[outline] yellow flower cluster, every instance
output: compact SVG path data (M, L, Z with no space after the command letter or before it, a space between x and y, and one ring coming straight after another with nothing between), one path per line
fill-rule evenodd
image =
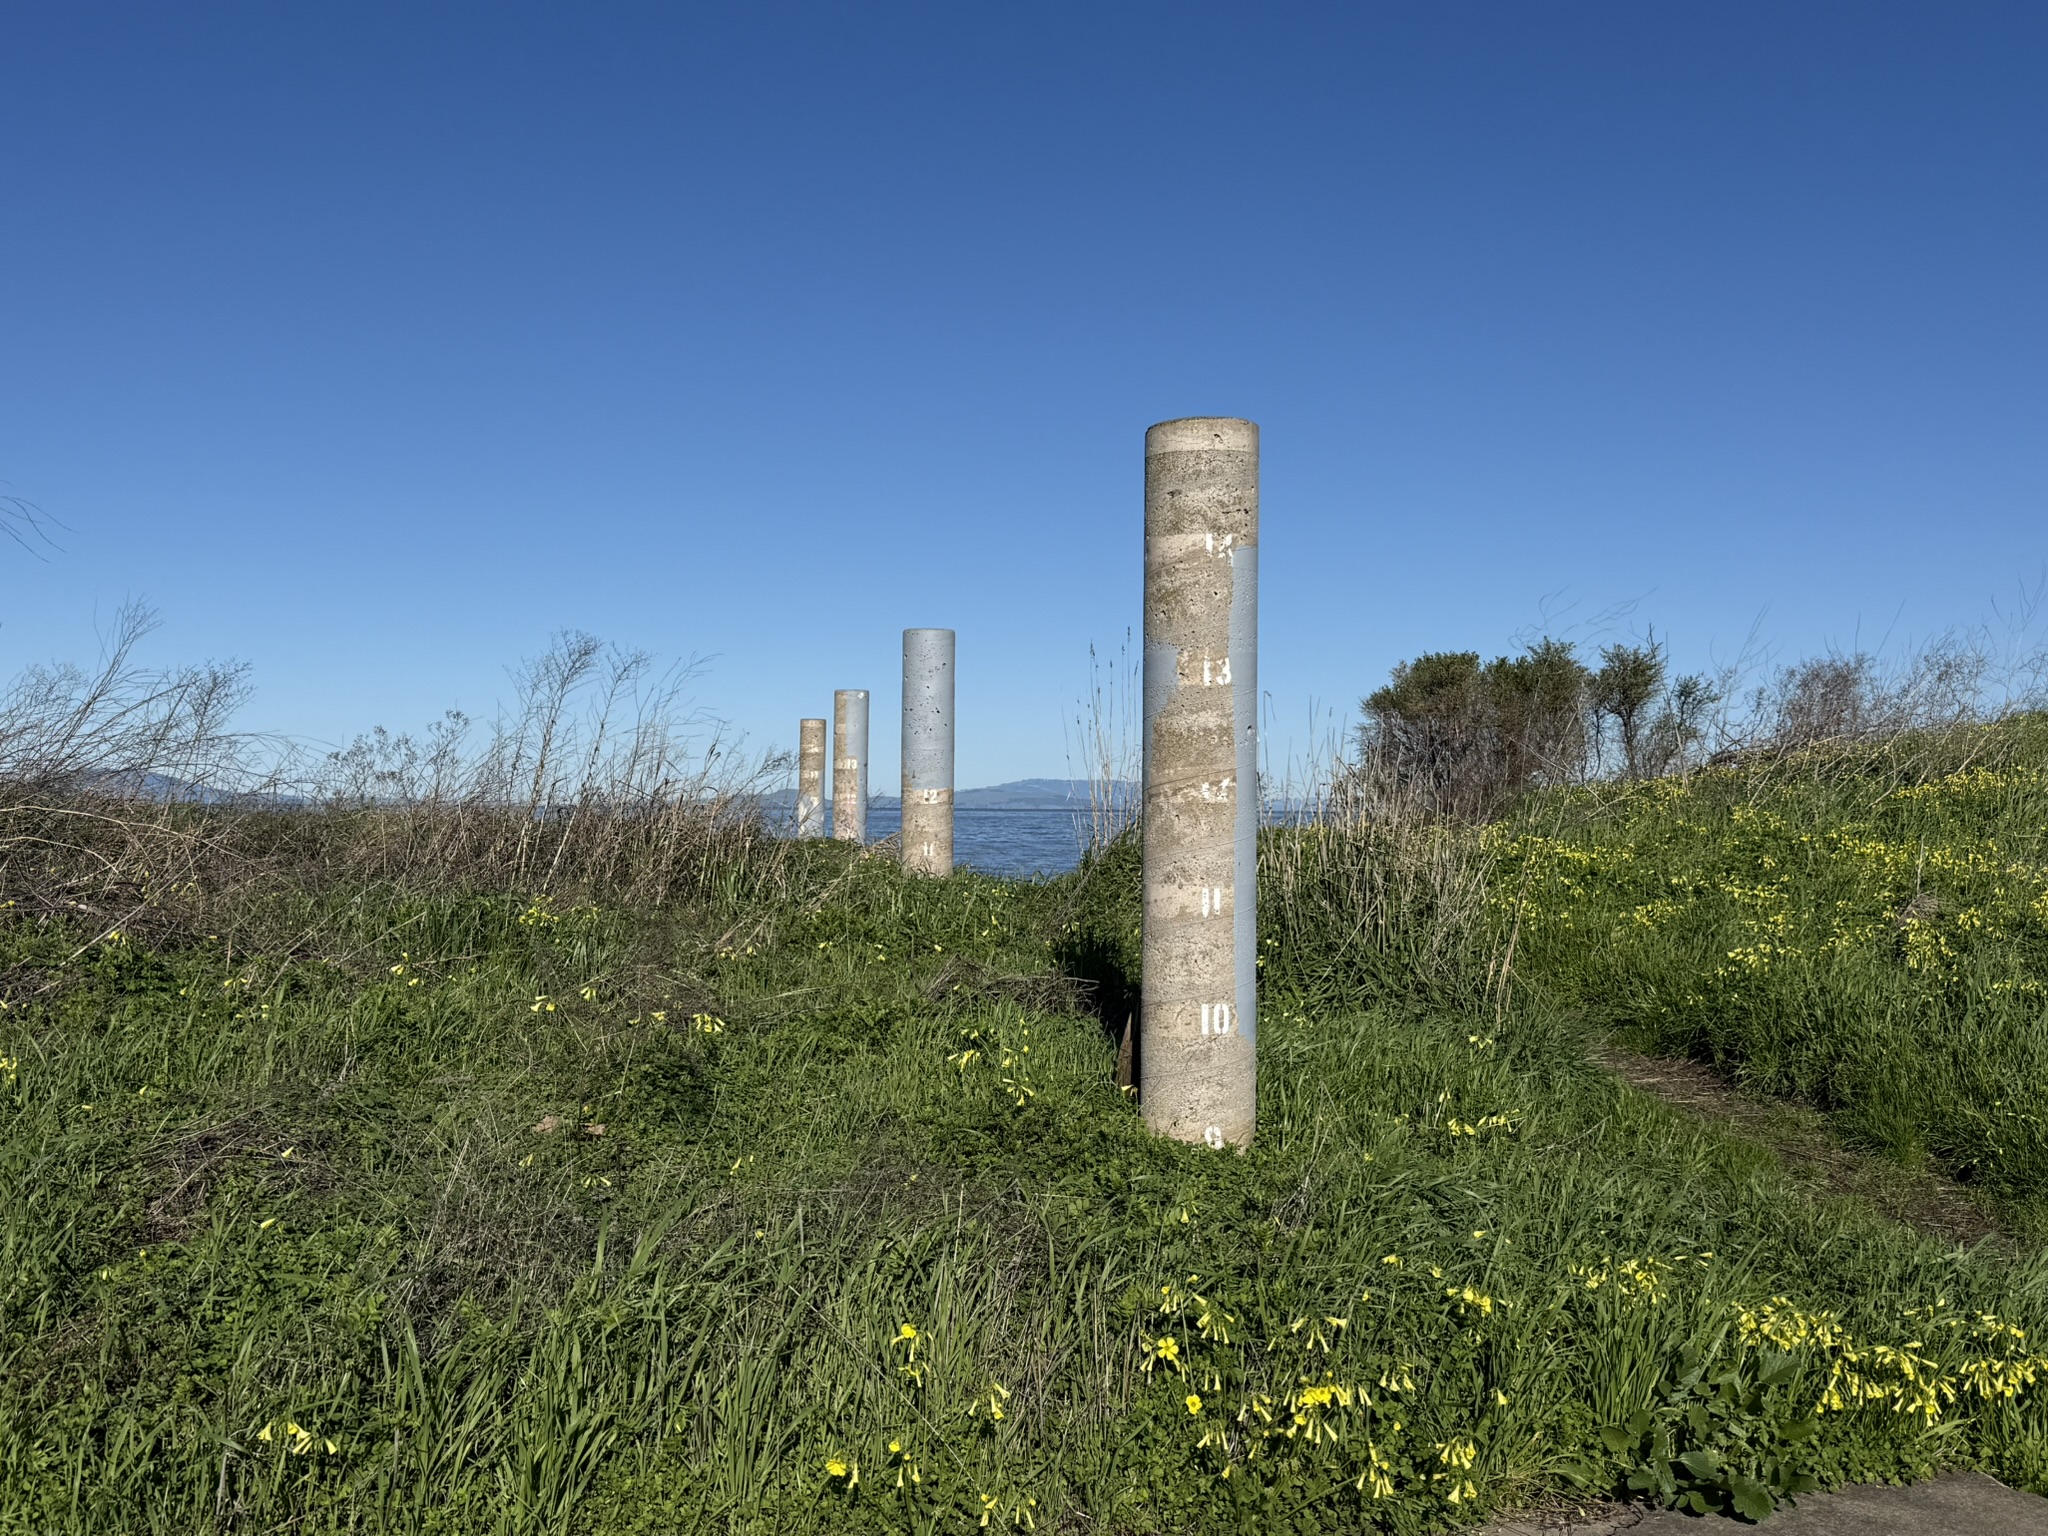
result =
M1355 1483L1356 1490L1369 1493L1374 1499L1389 1498L1395 1491L1392 1464L1378 1445L1367 1441L1368 1461Z
M1392 1449L1404 1430L1392 1399L1416 1388L1411 1365L1387 1362L1377 1377L1377 1391L1338 1366L1336 1353L1352 1321L1346 1316L1309 1314L1291 1318L1283 1332L1249 1353L1232 1342L1237 1318L1196 1289L1196 1275L1160 1286L1159 1314L1167 1321L1158 1333L1141 1332L1139 1370L1179 1377L1191 1388L1181 1399L1195 1447L1212 1455L1223 1480L1266 1457L1310 1455L1325 1467L1334 1459L1359 1493L1378 1499L1394 1495L1402 1463ZM1291 1369L1291 1385L1265 1389L1237 1384L1248 1366L1262 1374ZM1474 1290L1446 1293L1482 1310L1501 1304Z
M981 1518L978 1523L980 1528L989 1528L999 1520L1015 1529L1035 1529L1034 1512L1038 1503L1035 1499L1012 1496L1006 1500L1000 1496L984 1493L980 1496L982 1508Z
M1495 1130L1513 1131L1519 1123L1519 1116L1504 1112L1484 1116L1473 1122L1466 1122L1455 1117L1446 1117L1444 1128L1450 1136L1478 1137L1486 1131Z
M339 1454L340 1446L336 1440L318 1435L293 1421L288 1421L280 1426L274 1422L265 1424L255 1437L258 1442L266 1444L279 1443L288 1455L302 1456L321 1449L328 1455Z
M576 919L587 922L594 920L600 915L600 909L593 903L579 903L569 908L566 913L558 910L550 896L544 893L535 896L517 918L519 925L528 927L549 928L557 926L566 918Z
M1829 1368L1816 1410L1842 1412L1871 1406L1933 1424L1966 1395L1985 1402L2013 1399L2048 1375L2048 1359L2027 1349L2025 1331L1989 1312L1965 1317L1940 1304L1912 1310L1904 1318L1914 1337L1899 1345L1857 1340L1831 1311L1806 1312L1781 1296L1738 1313L1739 1332L1747 1344L1812 1355Z
M1581 1280L1585 1291L1596 1292L1605 1289L1629 1302L1662 1303L1669 1294L1670 1278L1678 1267L1667 1261L1652 1257L1614 1259L1610 1257L1595 1265L1572 1265L1569 1271ZM1712 1252L1704 1252L1693 1261L1704 1266L1712 1260Z
M1001 1090L1015 1107L1023 1107L1036 1097L1036 1086L1031 1074L1032 1031L1028 1026L1007 1023L991 1027L993 1038L985 1038L982 1029L968 1029L961 1032L962 1049L946 1058L948 1064L956 1068L964 1082L969 1069L978 1066L993 1066Z
M1508 1303L1498 1302L1492 1296L1468 1284L1462 1287L1446 1288L1444 1294L1463 1313L1491 1316L1497 1306L1506 1307Z
M1001 1422L1006 1416L1004 1405L1012 1394L1001 1383L991 1380L978 1395L971 1399L965 1414L971 1418L985 1417L991 1423Z
M1447 1502L1455 1505L1478 1497L1476 1486L1470 1478L1460 1478L1458 1474L1469 1471L1477 1457L1476 1443L1469 1439L1455 1438L1449 1441L1436 1443L1437 1461L1445 1469L1431 1474L1431 1482L1449 1481L1451 1485L1446 1494Z
M913 1435L899 1434L888 1439L886 1452L875 1455L884 1472L867 1486L880 1489L880 1497L897 1501L899 1518L915 1529L932 1523L933 1509ZM904 1391L913 1397L912 1415L918 1424L929 1431L935 1416L926 1394L927 1349L931 1342L926 1332L911 1321L897 1323L881 1348L904 1381ZM1035 1529L1036 1499L1016 1492L991 1493L980 1491L981 1528ZM823 1466L828 1488L850 1500L859 1498L863 1477L860 1459L849 1451L836 1451L825 1458ZM964 1406L964 1417L980 1421L990 1433L1004 1418L1011 1391L992 1379ZM896 1473L892 1481L886 1478L891 1468Z
M2023 766L1997 770L1984 765L1978 765L1951 774L1930 783L1900 788L1892 791L1888 798L1899 801L1951 800L1975 796L2002 796L2015 791L2038 791L2048 786L2048 776L2038 769Z
M891 1348L902 1348L904 1352L903 1363L898 1367L899 1373L906 1378L915 1386L922 1386L925 1378L919 1356L924 1342L917 1328L912 1323L904 1322L899 1325L897 1332L891 1341Z

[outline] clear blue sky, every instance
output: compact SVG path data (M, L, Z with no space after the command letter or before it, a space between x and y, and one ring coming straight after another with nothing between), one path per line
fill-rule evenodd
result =
M1138 619L1143 428L1171 415L1245 414L1264 426L1262 678L1284 727L1305 728L1312 700L1345 713L1399 658L1427 648L1505 649L1552 613L1566 627L1633 599L1692 665L1738 652L1755 622L1786 655L1975 623L2043 577L2048 532L2048 6L2025 4L1718 4L445 6L14 5L0 24L0 480L69 526L45 564L0 548L0 665L93 654L94 626L131 595L163 610L157 657L239 656L256 668L250 723L338 741L369 725L418 726L451 704L487 714L511 663L566 626L665 654L714 656L697 695L763 745L783 743L843 685L876 690L877 787L893 784L900 629L945 624L960 630L961 784L1061 773L1090 640L1113 647Z

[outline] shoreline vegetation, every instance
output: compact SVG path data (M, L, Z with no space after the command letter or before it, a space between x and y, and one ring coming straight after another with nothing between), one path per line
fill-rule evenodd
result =
M2038 716L1888 714L1869 671L1851 690L1871 727L1826 722L1729 751L1702 706L1643 679L1456 662L1369 700L1367 735L1314 821L1261 834L1260 1135L1242 1157L1150 1139L1117 1082L1117 1043L1137 998L1138 845L1125 833L1055 880L915 879L875 851L778 837L713 794L750 792L654 712L590 713L629 689L595 646L529 668L526 700L484 736L371 740L317 801L281 812L108 794L148 722L154 771L212 784L237 749L203 680L136 675L74 722L0 769L0 1148L10 1193L0 1237L0 1531L837 1532L1442 1531L1554 1496L1623 1496L1756 1518L1810 1488L1966 1466L2048 1492L2048 1289L2035 1106L2048 969L2048 729ZM1995 1210L2001 1234L1966 1246L1817 1185L1764 1140L1638 1092L1601 1064L1610 1042L1710 1062L1739 1084L1794 1100L1871 1155L1946 1173ZM1613 709L1636 697L1633 750Z

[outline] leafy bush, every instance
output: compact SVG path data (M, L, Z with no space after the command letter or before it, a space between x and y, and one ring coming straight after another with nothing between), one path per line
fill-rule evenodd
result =
M1639 1410L1623 1425L1602 1428L1603 1444L1632 1468L1624 1484L1631 1493L1692 1514L1724 1514L1760 1522L1784 1500L1819 1487L1811 1473L1793 1470L1796 1451L1819 1428L1815 1419L1792 1406L1789 1389L1800 1375L1800 1362L1790 1354L1747 1357L1713 1372L1708 1360L1689 1350L1676 1363L1676 1374L1653 1407Z

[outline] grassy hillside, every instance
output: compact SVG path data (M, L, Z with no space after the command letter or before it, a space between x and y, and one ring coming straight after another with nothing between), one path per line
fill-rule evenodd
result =
M1492 889L1501 936L1515 935L1515 967L1548 993L1627 1031L1645 1049L1709 1057L1759 1089L1821 1105L1855 1138L1908 1162L1927 1156L2024 1208L2048 1193L2048 1126L2040 1096L2048 1077L2048 720L2028 719L1858 748L1822 747L1670 779L1577 791L1532 805L1521 821L1490 832L1502 862Z
M1115 1085L1111 1033L1133 985L1137 863L1128 845L1053 885L918 880L838 846L783 847L769 865L720 866L659 907L517 893L409 895L372 883L279 891L217 930L157 908L132 932L18 907L0 925L0 1167L0 1529L25 1532L343 1530L555 1532L1089 1530L1124 1532L1442 1530L1553 1487L1639 1485L1676 1500L1755 1509L1814 1480L1894 1475L1961 1461L2048 1488L2048 1422L2033 1339L2048 1310L2037 1259L1952 1249L1795 1186L1764 1152L1673 1114L1586 1065L1573 1019L1527 992L1498 1020L1489 997L1485 868L1469 835L1364 828L1277 833L1266 846L1260 1142L1243 1158L1152 1141ZM1557 941L1529 919L1522 952L1557 971ZM1548 872L1526 898L1556 906Z

